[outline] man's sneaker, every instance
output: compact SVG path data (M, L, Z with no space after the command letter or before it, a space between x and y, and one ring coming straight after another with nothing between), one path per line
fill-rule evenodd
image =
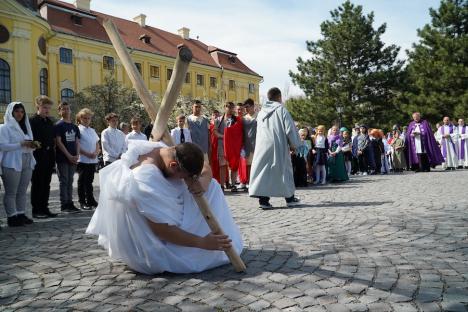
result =
M80 203L80 209L83 210L92 210L92 206L87 205L84 203Z
M64 204L61 206L61 210L62 212L77 213L82 211L74 205L73 203L66 203L68 204Z
M242 183L238 185L237 188L238 190L243 191L247 191L248 189L246 185Z
M28 218L25 214L18 214L17 217L18 218L22 220L24 224L27 224L28 225L33 223L33 220Z
M301 200L298 198L297 197L293 197L293 198L287 200L287 207L292 207L296 206L301 205Z
M263 209L264 210L272 209L274 207L268 202L264 202L266 203L259 203L259 208Z

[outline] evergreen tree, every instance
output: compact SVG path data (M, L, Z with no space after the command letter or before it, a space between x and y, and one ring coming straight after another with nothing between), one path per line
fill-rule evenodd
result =
M462 117L468 117L468 38L467 34L468 28L468 0L443 0L438 10L430 9L430 14L432 18L431 24L425 25L422 29L418 30L419 42L413 45L413 51L408 52L409 56L409 63L407 69L409 89L405 93L405 99L408 103L407 112L420 111L428 119L433 122L440 121L443 116Z
M304 61L300 56L298 60L297 73L290 71L293 82L301 88L305 93L311 113L317 116L318 122L328 124L338 118L337 107L344 108L342 116L345 125L350 125L356 122L364 122L374 126L390 125L396 120L390 120L397 108L395 99L399 86L403 62L396 59L400 48L394 45L385 46L381 39L386 29L385 23L374 30L374 14L363 15L362 6L356 6L347 0L344 4L331 12L331 19L321 23L321 33L323 38L316 41L307 41L307 49L312 55L310 59Z

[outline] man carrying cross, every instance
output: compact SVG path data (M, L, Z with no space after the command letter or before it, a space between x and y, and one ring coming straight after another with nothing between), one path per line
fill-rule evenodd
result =
M124 261L129 267L141 273L152 274L163 272L184 273L198 272L228 263L228 259L224 252L232 246L239 254L242 250L243 244L240 232L232 217L220 186L211 176L211 171L208 165L204 165L203 151L193 143L184 143L171 148L160 142L130 141L128 151L118 160L100 171L101 191L98 206L87 229L86 233L99 235L98 243L107 249L111 258ZM203 192L226 235L212 233L200 212L192 195L199 196ZM186 178L187 185L182 181Z

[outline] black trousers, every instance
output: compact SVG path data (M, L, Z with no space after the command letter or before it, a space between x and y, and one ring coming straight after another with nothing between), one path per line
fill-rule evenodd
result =
M52 149L48 150L43 150L39 149L33 154L36 160L36 164L32 174L31 183L31 196L32 214L43 214L49 212L48 206L50 191L51 177L52 179L53 169L55 165L55 153Z
M306 162L304 158L294 154L291 157L293 167L294 181L296 187L306 187L307 185L307 177Z
M365 152L361 153L363 154L358 155L358 162L359 170L361 173L368 172L368 166L367 155L366 157Z
M93 184L96 165L97 164L78 163L77 167L78 177L78 195L80 204L88 205L92 205L95 201L93 191Z
M417 154L419 162L419 168L417 168L418 171L429 172L430 170L430 165L428 157L426 153L421 153L423 154Z

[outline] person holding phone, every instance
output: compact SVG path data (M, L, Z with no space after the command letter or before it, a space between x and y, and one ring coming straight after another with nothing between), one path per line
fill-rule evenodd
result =
M32 172L36 163L33 155L33 151L36 146L33 140L33 136L28 117L25 111L24 105L20 102L11 102L7 108L4 117L4 124L0 129L0 152L3 152L2 167L2 178L5 190L3 201L7 216L7 222L9 227L15 227L33 223L33 221L25 215L27 190L31 180Z

